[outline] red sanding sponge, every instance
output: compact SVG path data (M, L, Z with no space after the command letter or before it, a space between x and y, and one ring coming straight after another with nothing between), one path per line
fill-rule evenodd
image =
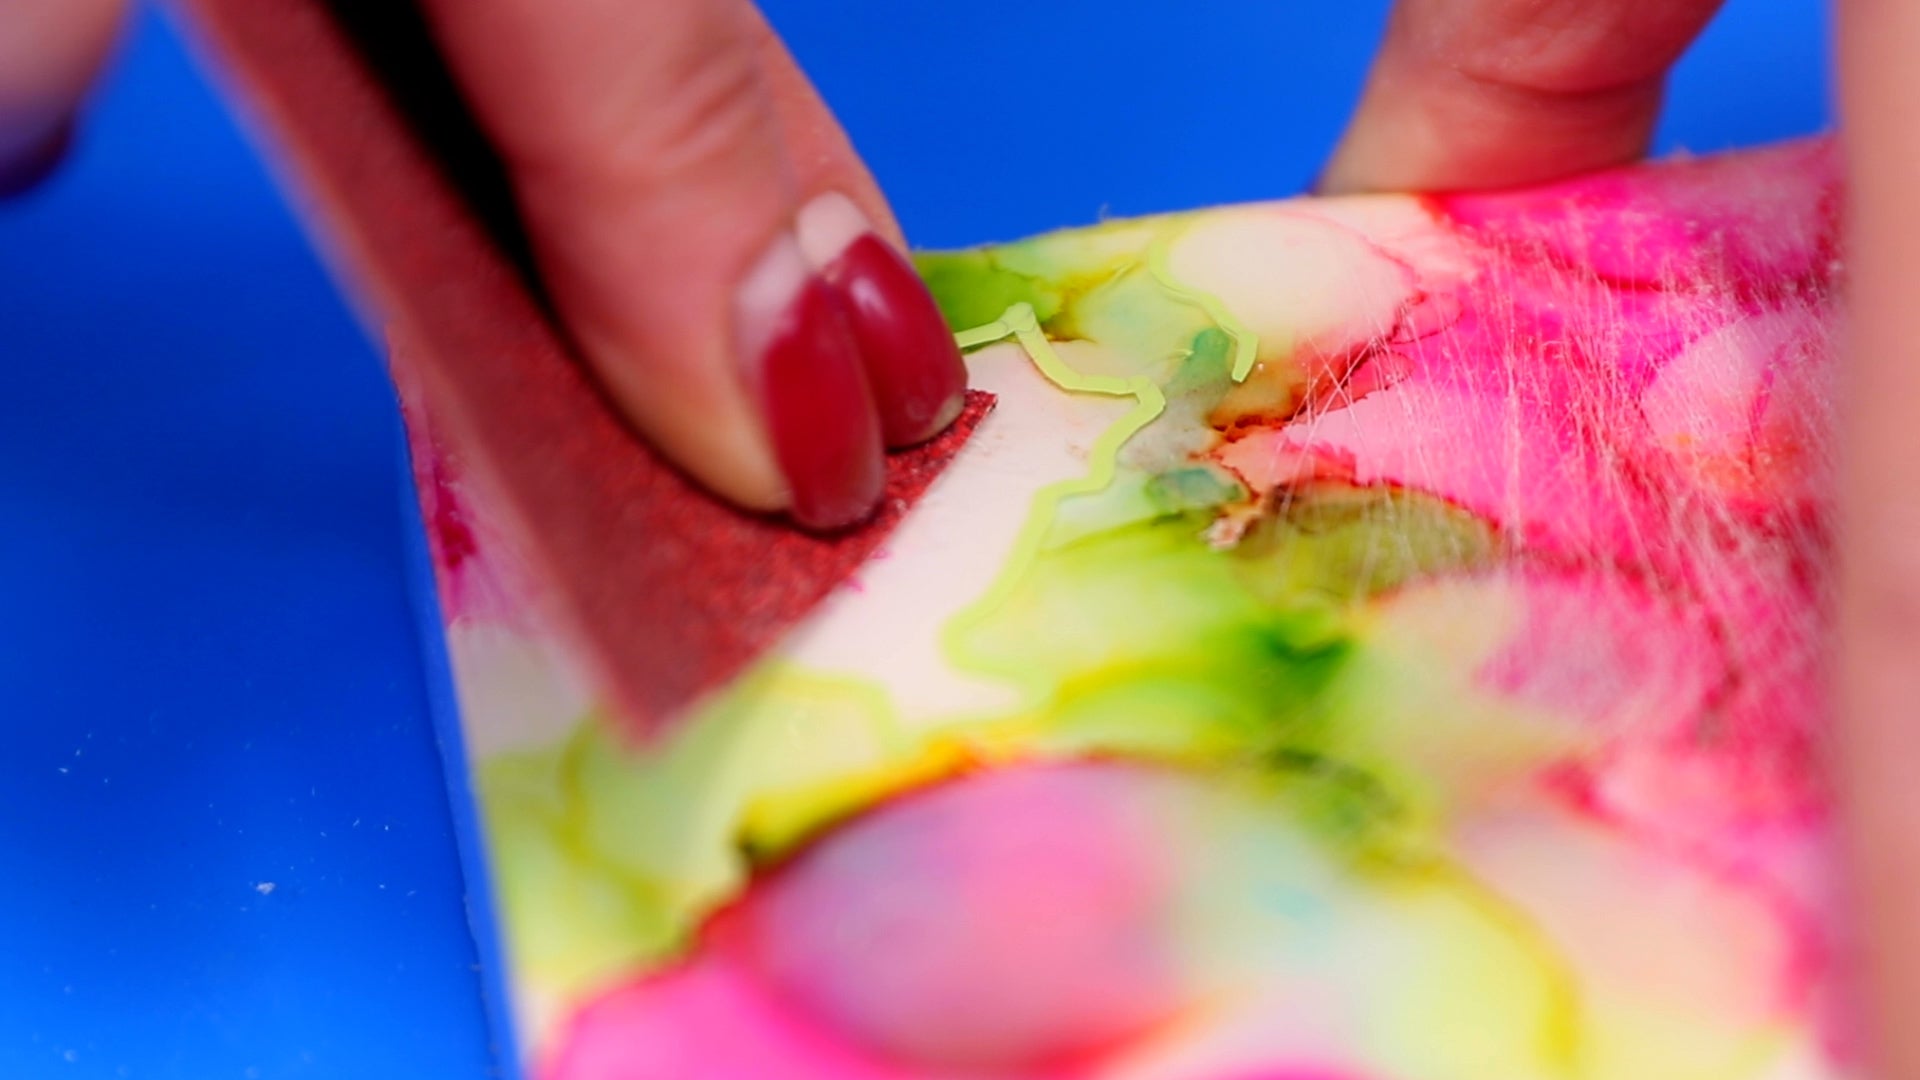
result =
M511 228L499 212L508 199L442 72L381 55L425 36L409 5L380 0L180 0L181 7L239 96L269 130L332 251L392 342L390 371L403 399L415 455L455 461L537 583L541 605L590 666L602 698L644 735L751 661L863 563L990 409L990 398L975 394L961 420L943 438L892 459L886 503L876 520L859 530L827 537L804 534L777 520L738 512L707 494L662 460L622 422L580 366L533 293Z

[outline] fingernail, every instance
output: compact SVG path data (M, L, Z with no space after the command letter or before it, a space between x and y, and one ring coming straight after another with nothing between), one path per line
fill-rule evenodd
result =
M736 295L736 339L749 385L757 399L778 464L789 486L791 517L808 528L827 530L858 523L877 506L884 484L883 446L876 412L858 348L831 287L811 268L794 236L783 232L743 280Z
M49 175L65 156L71 144L75 127L74 118L69 114L56 114L27 123L0 119L0 198L13 196L34 187Z
M964 403L966 371L953 335L925 286L902 255L876 233L867 217L844 195L829 192L812 199L795 220L798 240L809 262L833 289L858 348L878 407L883 438L889 446L898 447L921 443L945 429L959 415Z

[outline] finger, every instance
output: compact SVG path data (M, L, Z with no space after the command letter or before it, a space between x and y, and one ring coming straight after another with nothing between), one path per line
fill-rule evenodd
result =
M1630 161L1646 153L1656 121L1667 71L1710 19L1721 0L1399 0L1359 105L1321 180L1329 192L1384 190L1456 190L1520 185Z
M759 70L754 21L745 5L731 0L431 0L425 5L470 100L508 166L545 280L574 339L636 425L668 455L724 495L756 508L788 507L819 522L858 516L877 495L881 453L873 407L847 332L813 278L791 229L800 204Z
M842 256L800 225L823 214L843 224L835 237L848 252L870 231L847 198L827 190L805 190L786 152L779 114L762 67L764 27L743 0L429 0L426 7L477 114L507 163L547 286L575 342L634 424L670 457L721 494L755 508L787 507L804 524L832 528L861 518L877 501L883 479L880 422L854 320L830 272Z
M1920 786L1913 781L1913 763L1920 760L1920 534L1920 491L1911 480L1920 466L1920 425L1913 420L1920 394L1920 349L1915 348L1911 314L1920 291L1912 254L1920 248L1920 207L1911 194L1920 183L1920 74L1911 61L1920 51L1920 7L1900 0L1854 0L1838 5L1842 126L1849 185L1848 273L1849 335L1843 394L1838 664L1838 775L1847 816L1849 864L1859 911L1861 954L1880 1058L1875 1076L1920 1077L1920 1031L1907 1022L1906 1008L1920 991Z
M871 225L879 240L845 247L843 256L831 264L828 276L841 290L880 411L883 433L889 446L902 447L920 443L948 427L964 405L966 370L952 337L931 298L903 256L907 247L891 210L859 155L783 42L768 27L762 38L762 63L789 157L803 190L843 192ZM802 238L832 230L830 202L803 216ZM808 246L832 249L831 235Z
M883 237L904 251L907 245L891 209L867 167L801 67L776 32L761 19L760 42L762 70L775 109L786 152L802 190L830 190L846 193L869 217Z
M112 47L123 12L124 0L5 0L0 3L0 196L28 187L56 163L67 145L79 105Z

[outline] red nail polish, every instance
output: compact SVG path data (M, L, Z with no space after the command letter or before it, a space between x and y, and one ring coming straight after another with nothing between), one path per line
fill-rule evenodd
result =
M885 482L883 448L874 405L857 346L845 322L833 290L817 277L806 280L768 332L757 363L761 404L775 456L790 488L790 513L798 523L814 529L834 529L858 523L877 507Z
M899 252L870 232L851 243L826 272L841 303L871 381L885 439L889 446L906 446L925 441L946 428L960 412L964 401L966 370L952 333L922 282Z
M946 428L963 408L967 374L960 353L932 297L904 257L876 235L868 218L851 199L834 191L812 198L796 217L798 240L813 267L831 283L861 353L879 412L883 435L888 446L901 447L923 442Z

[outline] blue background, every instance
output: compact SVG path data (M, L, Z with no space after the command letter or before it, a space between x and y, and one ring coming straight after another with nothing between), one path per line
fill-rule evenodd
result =
M398 418L381 370L252 153L158 17L143 13L73 162L48 188L0 209L0 1078L484 1076L492 1060L426 694L445 674L416 634L404 572L419 527L397 468ZM1131 213L1293 193L1315 172L1349 109L1386 7L1380 0L1166 4L1142 0L779 0L766 6L869 157L917 243L952 246ZM1814 0L1736 0L1679 71L1661 144L1705 150L1816 130L1827 122L1824 13ZM1073 28L1072 49L1051 44L1049 27Z

